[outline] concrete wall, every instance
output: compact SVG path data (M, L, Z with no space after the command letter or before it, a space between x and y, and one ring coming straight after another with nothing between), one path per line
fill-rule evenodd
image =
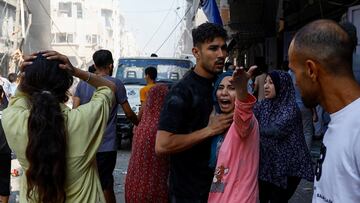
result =
M122 25L123 18L121 16L120 11L119 0L102 0L101 4L96 0L73 0L69 1L51 0L51 15L54 22L51 27L51 32L53 39L51 45L53 49L61 51L71 57L72 61L80 67L85 68L92 63L92 56L95 51L99 49L107 49L111 51L115 60L120 56L120 52L121 40L124 27ZM59 2L71 2L71 16L62 12L63 8L60 8ZM63 35L60 33L66 33L72 35L72 39L70 42L58 41L57 35ZM79 11L77 5L81 5L82 15L83 16L79 17Z
M23 53L31 53L35 51L42 50L47 50L51 48L50 44L51 42L50 36L51 30L51 22L50 18L47 13L49 13L50 9L50 0L38 0L34 1L32 0L28 0L28 5L30 10L32 14L32 23L30 27L28 36L25 40L23 47Z

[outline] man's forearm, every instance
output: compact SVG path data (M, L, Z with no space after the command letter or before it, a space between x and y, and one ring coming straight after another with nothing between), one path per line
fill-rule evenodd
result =
M156 140L155 150L157 154L170 154L180 152L190 148L196 144L197 144L205 139L214 135L213 131L211 130L212 129L207 127L189 134L173 134L166 131L158 131L157 135Z
M126 114L126 116L133 124L137 126L139 123L139 121L137 116L134 112L130 111L132 112L128 114Z
M95 74L90 73L77 68L75 68L73 74L74 76L79 78L94 87L97 88L101 86L106 86L110 88L113 92L116 92L116 85L112 82L102 77Z

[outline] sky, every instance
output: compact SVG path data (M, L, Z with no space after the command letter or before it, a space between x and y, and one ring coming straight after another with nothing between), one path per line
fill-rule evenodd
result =
M127 30L133 33L139 49L142 54L146 56L150 56L150 54L155 52L167 38L183 16L186 8L186 0L120 0L120 10L125 19L125 26ZM180 37L181 24L185 24L185 21L182 22L157 53L159 57L170 57L174 56L175 49Z

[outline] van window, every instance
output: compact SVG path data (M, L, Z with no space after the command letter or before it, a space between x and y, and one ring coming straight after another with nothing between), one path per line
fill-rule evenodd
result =
M119 64L116 75L116 77L123 81L124 84L136 84L145 85L146 83L144 79L144 73L146 68L150 66L156 67L158 72L157 79L158 82L172 82L180 80L189 69L193 66L192 62L188 60L174 59L168 59L150 58L148 59L120 59L118 64Z

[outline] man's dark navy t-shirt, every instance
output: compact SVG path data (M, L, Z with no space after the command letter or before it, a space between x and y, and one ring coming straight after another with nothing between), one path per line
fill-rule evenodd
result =
M159 125L158 129L178 134L188 134L206 127L212 110L212 94L213 90L212 81L197 75L194 71L190 71L186 76L172 87L164 102L160 117ZM207 198L212 180L213 172L208 166L209 157L210 153L211 139L207 139L184 151L170 155L170 194L180 198L199 199Z

